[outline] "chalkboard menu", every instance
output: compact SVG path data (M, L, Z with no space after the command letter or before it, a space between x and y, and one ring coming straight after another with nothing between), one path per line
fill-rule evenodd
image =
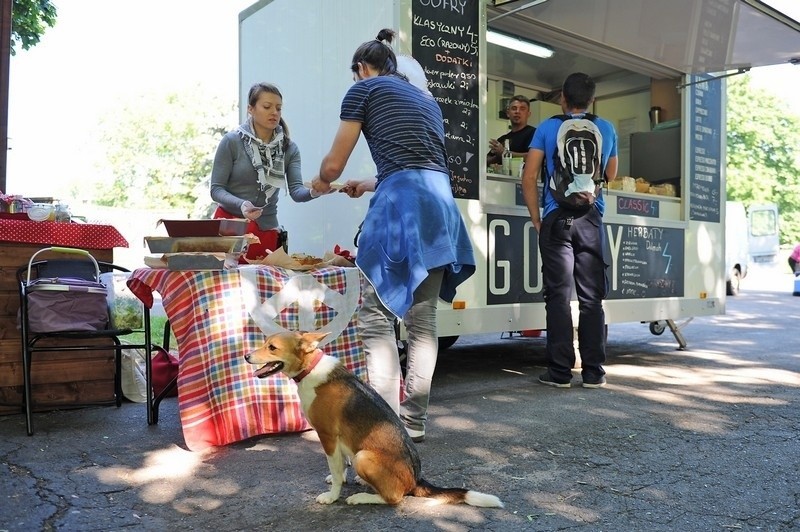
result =
M687 88L691 91L689 115L693 121L689 126L690 145L689 156L691 162L689 174L689 196L690 220L716 222L720 222L721 194L721 137L722 124L721 101L721 79L712 80L707 76L697 76L690 79L695 83Z
M626 299L668 297L682 297L684 290L684 231L679 229L638 225L606 224L607 251L610 253L611 263L608 273L610 288L607 299Z
M692 50L693 59L692 64L702 68L702 72L720 72L726 69L732 44L734 28L736 28L734 22L737 0L705 0L698 5L698 16L694 28L696 32Z
M440 0L412 0L412 55L422 66L427 76L429 89L441 107L445 124L446 144L453 193L456 198L478 199L479 193L478 120L478 92L479 0L444 1Z

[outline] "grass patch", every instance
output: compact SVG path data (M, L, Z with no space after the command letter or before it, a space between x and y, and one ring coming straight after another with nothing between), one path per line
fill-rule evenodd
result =
M151 316L151 334L153 343L163 346L164 342L163 337L165 324L168 322L167 318L163 316ZM139 344L144 343L144 331L140 330L126 336L126 342ZM177 349L177 341L170 327L169 342L168 344L171 349Z

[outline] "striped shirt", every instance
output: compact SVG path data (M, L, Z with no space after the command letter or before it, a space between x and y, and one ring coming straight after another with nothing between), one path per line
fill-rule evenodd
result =
M428 169L442 172L449 175L446 159L444 125L441 110L433 98L408 82L395 76L378 76L356 82L347 92L342 102L340 119L344 121L354 121L362 123L362 130L377 168L377 178L378 184L389 175L405 169Z

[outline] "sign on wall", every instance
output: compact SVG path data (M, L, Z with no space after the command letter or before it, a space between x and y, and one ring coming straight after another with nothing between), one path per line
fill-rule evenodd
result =
M479 102L478 87L478 40L479 0L461 0L454 2L435 0L414 0L412 6L412 55L421 65L425 71L430 91L441 107L445 124L446 146L453 193L456 198L479 199L478 117Z
M689 220L716 222L720 221L722 195L721 186L721 147L722 139L721 80L705 79L701 76L691 79L697 83L689 86L691 94L689 115L692 121L688 126L690 141L689 155L690 159L689 184Z

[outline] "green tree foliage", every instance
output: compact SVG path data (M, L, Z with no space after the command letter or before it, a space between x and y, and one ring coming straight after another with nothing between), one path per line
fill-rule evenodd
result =
M97 185L95 202L105 206L162 209L186 209L188 213L202 212L209 202L208 181L217 145L235 115L235 106L207 97L200 88L180 94L173 93L163 96L144 96L114 113L113 117L103 121L101 140L106 159L103 171L110 179Z
M781 219L781 243L795 243L800 241L800 160L797 149L800 144L800 117L787 111L786 104L765 91L751 86L749 75L730 77L727 92L727 199L742 201L747 206L756 203L777 203Z
M14 0L12 6L12 24L11 45L10 49L11 55L15 55L17 43L21 44L23 49L27 50L39 43L41 37L47 28L55 25L57 14L56 7L48 0Z

